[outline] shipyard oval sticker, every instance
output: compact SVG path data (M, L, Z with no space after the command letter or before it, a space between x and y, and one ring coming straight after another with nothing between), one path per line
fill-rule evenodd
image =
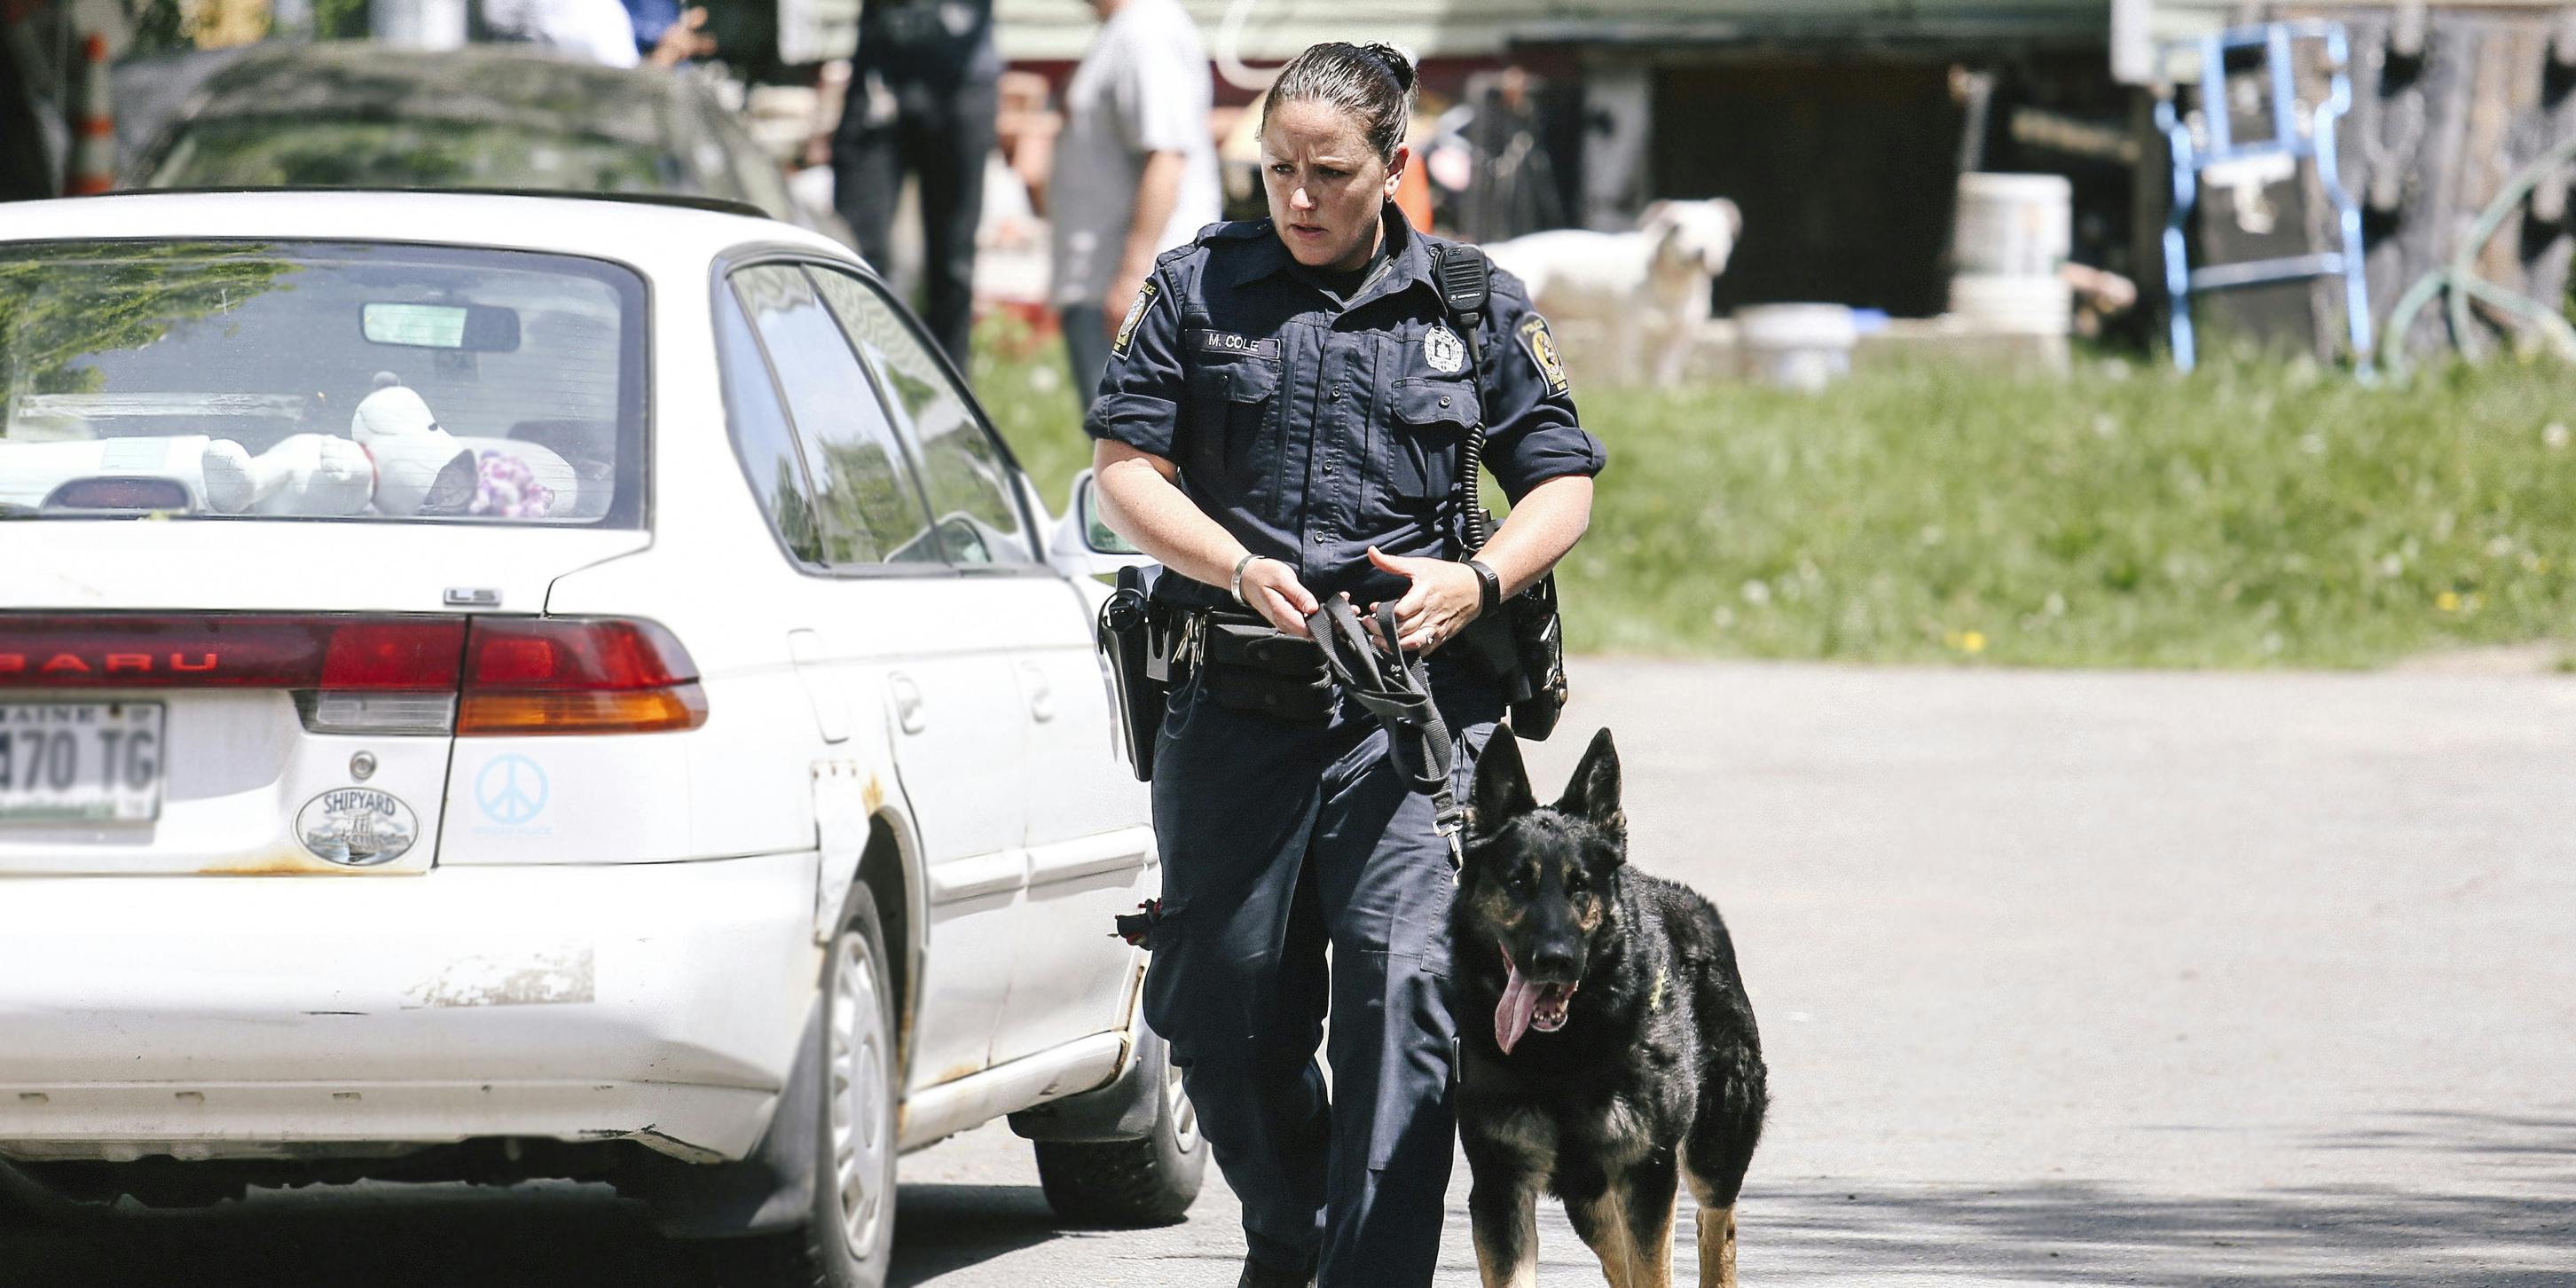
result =
M407 852L418 837L418 822L411 808L390 793L372 788L348 787L325 792L307 803L298 813L295 825L299 840L309 852L326 861L352 867L368 867L394 862Z

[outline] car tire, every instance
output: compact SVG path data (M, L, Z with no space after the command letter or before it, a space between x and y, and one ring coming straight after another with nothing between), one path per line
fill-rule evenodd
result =
M817 1046L822 1104L813 1141L813 1204L800 1228L775 1234L711 1243L721 1282L732 1288L884 1288L890 1267L896 1203L896 1104L901 1084L896 1042L898 998L887 965L887 947L873 898L864 886L854 888L848 913L824 964L824 1037Z
M1161 1091L1152 1133L1138 1140L1093 1142L1039 1141L1034 1145L1043 1194L1055 1214L1070 1221L1113 1226L1167 1225L1182 1219L1201 1189L1208 1153L1166 1042L1138 1021L1140 1071Z
M30 1233L67 1227L107 1208L105 1204L81 1204L65 1198L43 1184L25 1175L6 1162L0 1162L0 1233Z

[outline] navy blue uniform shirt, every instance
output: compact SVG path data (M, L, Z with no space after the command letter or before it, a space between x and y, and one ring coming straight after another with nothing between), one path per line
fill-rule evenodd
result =
M1341 306L1297 266L1267 220L1217 224L1161 258L1120 328L1085 430L1175 463L1183 492L1255 554L1280 559L1319 597L1347 591L1359 604L1398 597L1408 583L1369 564L1368 546L1397 557L1454 558L1460 457L1470 425L1486 425L1485 464L1514 502L1549 477L1598 474L1606 461L1602 444L1581 428L1554 342L1518 280L1496 269L1482 331L1481 380L1435 291L1431 248L1443 241L1411 230L1390 206L1385 221L1390 268Z
M877 72L885 83L921 83L944 89L969 84L989 85L1002 69L993 39L993 0L863 0L858 21L858 46L853 58L853 72Z

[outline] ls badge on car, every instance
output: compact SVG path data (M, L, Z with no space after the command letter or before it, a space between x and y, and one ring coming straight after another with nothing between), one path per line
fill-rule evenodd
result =
M296 818L296 833L308 851L327 861L353 867L377 866L399 859L416 841L419 826L412 809L388 792L370 788L350 787L327 791L305 804Z

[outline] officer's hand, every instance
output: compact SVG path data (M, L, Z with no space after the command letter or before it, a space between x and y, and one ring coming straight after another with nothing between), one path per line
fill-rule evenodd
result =
M1245 567L1242 578L1243 598L1278 629L1294 637L1312 639L1304 620L1319 607L1318 601L1301 583L1291 566L1277 559L1262 557L1253 560Z
M1424 655L1455 638L1481 611L1482 589L1479 577L1463 563L1439 559L1391 557L1371 546L1367 556L1378 569L1411 579L1411 587L1395 604L1399 642L1403 649ZM1377 632L1373 615L1367 620L1372 636Z

